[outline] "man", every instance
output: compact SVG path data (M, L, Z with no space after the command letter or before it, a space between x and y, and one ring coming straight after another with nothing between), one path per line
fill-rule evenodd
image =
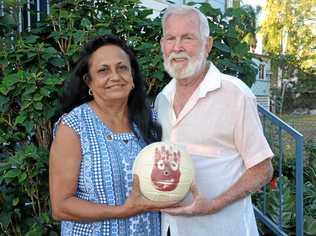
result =
M174 6L167 9L162 20L163 28L163 36L161 41L165 70L174 78L157 97L155 104L158 113L158 117L163 129L163 140L183 145L192 156L196 171L195 182L191 188L191 193L178 208L170 208L162 210L162 235L166 235L169 229L171 236L203 236L208 235L221 236L230 235L245 236L253 236L258 235L250 194L258 190L271 179L273 171L271 160L273 154L264 136L257 110L255 97L250 90L243 82L236 78L222 73L211 63L206 60L212 48L212 41L210 37L207 19L199 10L188 6Z

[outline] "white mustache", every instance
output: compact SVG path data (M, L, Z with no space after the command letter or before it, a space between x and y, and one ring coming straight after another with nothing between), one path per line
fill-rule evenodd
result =
M177 53L173 52L169 55L168 60L170 61L174 59L178 59L183 58L191 60L190 59L190 57L184 52Z

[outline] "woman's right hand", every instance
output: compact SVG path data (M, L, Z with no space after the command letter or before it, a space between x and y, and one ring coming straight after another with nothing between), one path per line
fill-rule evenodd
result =
M126 217L132 216L133 215L142 213L148 211L158 211L165 208L178 206L177 205L178 201L163 201L165 202L159 201L153 201L148 199L143 196L140 190L139 182L139 178L138 176L134 174L133 179L133 186L132 191L126 201L123 207L124 207L124 211L126 212Z

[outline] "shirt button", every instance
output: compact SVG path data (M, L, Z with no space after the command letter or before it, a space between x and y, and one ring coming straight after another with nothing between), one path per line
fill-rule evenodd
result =
M106 139L107 137L107 140L112 140L112 136L111 135L107 135Z

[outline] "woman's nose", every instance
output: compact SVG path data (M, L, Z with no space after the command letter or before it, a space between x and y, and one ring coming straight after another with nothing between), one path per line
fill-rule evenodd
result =
M113 72L110 77L110 80L115 81L120 79L120 74L118 72L114 71Z

